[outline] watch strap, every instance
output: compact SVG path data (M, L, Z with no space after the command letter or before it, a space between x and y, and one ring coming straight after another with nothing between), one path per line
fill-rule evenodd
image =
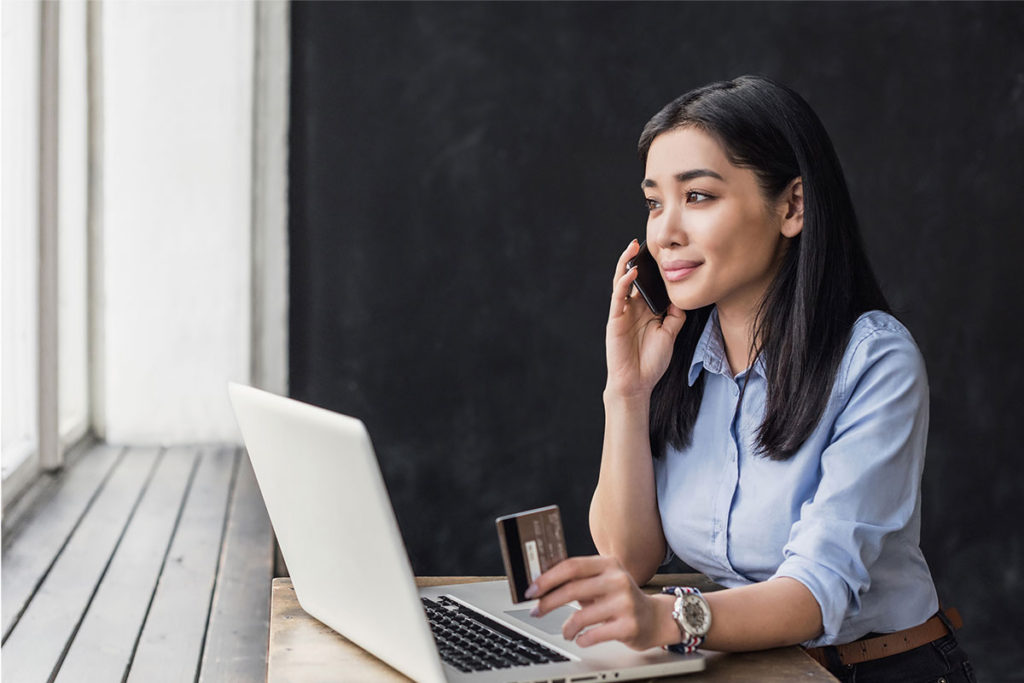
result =
M695 595L704 599L699 590L695 588L686 586L669 586L662 588L662 594L671 594L676 596L673 612L673 616L681 635L681 642L664 646L666 650L682 654L691 654L703 644L705 637L690 634L682 627L682 617L684 595Z

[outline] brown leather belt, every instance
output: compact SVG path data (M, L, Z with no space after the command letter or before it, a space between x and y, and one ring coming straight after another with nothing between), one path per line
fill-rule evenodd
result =
M856 641L846 644L834 646L842 665L852 665L902 653L921 646L943 637L951 632L939 616L935 615L920 625L881 636ZM828 646L805 649L805 652L823 666L828 668L830 663L825 652ZM955 629L961 628L963 623L958 611L954 608L942 610Z

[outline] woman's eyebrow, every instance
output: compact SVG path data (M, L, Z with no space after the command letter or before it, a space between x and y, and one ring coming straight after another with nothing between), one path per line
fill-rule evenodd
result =
M715 178L724 182L724 178L715 171L708 169L695 169L678 173L674 177L677 182L682 183L697 177L710 177ZM657 187L657 183L653 180L648 178L643 180L641 184L642 188Z

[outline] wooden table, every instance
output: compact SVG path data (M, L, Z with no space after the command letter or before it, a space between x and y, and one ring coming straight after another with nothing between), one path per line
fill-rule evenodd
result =
M408 678L309 615L299 606L290 578L273 579L267 675L267 683L292 683L338 681L366 681L407 682ZM707 657L707 669L699 673L656 679L660 681L687 683L755 681L763 683L788 682L797 679L810 682L836 680L829 672L803 652L801 648L795 646L749 653L723 653L704 651ZM645 591L656 592L662 585L692 585L705 592L719 588L699 574L657 575ZM500 579L505 577L417 577L419 587Z

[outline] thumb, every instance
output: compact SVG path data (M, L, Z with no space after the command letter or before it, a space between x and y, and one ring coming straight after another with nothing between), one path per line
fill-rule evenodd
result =
M671 303L661 324L662 329L669 333L673 341L678 334L686 320L686 313L674 304Z

